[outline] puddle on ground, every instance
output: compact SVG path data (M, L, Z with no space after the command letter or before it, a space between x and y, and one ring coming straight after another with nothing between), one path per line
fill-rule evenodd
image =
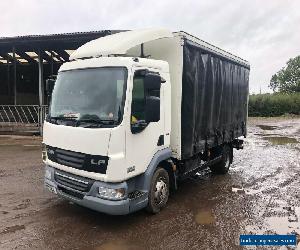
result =
M292 223L288 221L288 218L284 217L268 217L264 219L264 226L250 225L246 225L245 229L247 233L245 234L259 234L274 233L283 235L292 233L294 232L299 233L299 227L296 222Z
M254 133L254 135L259 136L265 137L266 136L273 136L277 137L281 135L278 134L272 133L265 134L263 133Z
M263 218L263 222L264 226L251 225L247 225L245 228L247 232L247 233L256 234L265 234L266 232L270 232L278 234L286 234L295 233L299 235L300 235L300 224L298 219L300 216L300 207L293 207L287 206L289 207L281 207L281 209L287 213L285 216L272 216Z
M277 126L265 125L257 125L257 127L261 128L263 130L274 130L278 127Z
M293 143L291 144L296 143L300 143L297 140L297 139L289 137L280 137L268 136L264 136L266 137L262 137L267 140L274 145L283 145Z
M212 211L208 210L202 210L200 211L196 214L195 219L197 223L203 225L207 225L212 224L215 220L214 215L213 217Z
M265 219L266 222L269 226L269 230L271 230L277 233L278 234L287 234L292 232L293 231L299 231L299 227L297 227L297 223L289 222L288 218L284 217L270 217Z

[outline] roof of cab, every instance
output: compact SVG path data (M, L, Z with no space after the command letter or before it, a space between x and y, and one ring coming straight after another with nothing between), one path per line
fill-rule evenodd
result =
M162 38L173 37L172 32L166 29L160 28L158 29L153 28L149 29L146 29L130 31L122 32L101 38L93 40L85 44L80 47L70 56L70 60L74 60L79 59L95 57L113 55L124 55L129 49L141 44L145 43L149 41L160 39Z

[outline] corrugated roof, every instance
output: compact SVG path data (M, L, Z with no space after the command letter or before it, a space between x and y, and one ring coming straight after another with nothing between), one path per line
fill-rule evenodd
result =
M101 31L77 32L69 33L54 34L36 35L29 35L10 37L0 37L0 55L3 60L13 61L13 56L9 54L15 49L15 53L19 56L16 57L17 62L20 63L33 62L37 60L36 56L29 55L25 53L36 53L40 51L43 58L46 62L52 61L63 62L68 60L71 52L79 47L84 44L92 40L109 35L120 32L120 31L103 30ZM0 64L5 63L1 61Z
M8 37L0 37L0 42L2 42L6 40L10 40L29 39L39 39L56 38L56 37L58 38L82 36L99 34L103 34L109 35L109 34L117 32L117 31L106 30L103 30L99 31L95 31L81 32L63 33L48 34L38 35L27 35Z

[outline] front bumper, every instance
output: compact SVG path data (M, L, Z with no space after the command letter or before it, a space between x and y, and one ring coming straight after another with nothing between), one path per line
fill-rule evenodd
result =
M97 181L93 181L90 188L87 192L81 192L73 188L68 185L64 185L58 182L55 178L55 169L49 166L45 168L51 172L51 176L45 177L45 186L51 191L55 193L59 196L71 201L77 204L91 209L100 212L113 215L123 215L128 214L141 209L147 206L148 201L148 197L147 193L142 193L138 196L129 198L130 196L126 193L125 199L119 200L109 200L98 197L98 189L100 186L104 186L112 188L118 188L122 187L128 190L127 182L117 183L108 183ZM81 177L77 175L78 179Z

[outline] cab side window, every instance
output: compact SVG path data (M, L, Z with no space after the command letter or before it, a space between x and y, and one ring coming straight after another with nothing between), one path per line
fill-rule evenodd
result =
M145 121L145 105L146 103L145 98L144 79L144 78L139 76L135 76L133 80L132 102L131 109L131 123L133 124L137 122L142 120Z

